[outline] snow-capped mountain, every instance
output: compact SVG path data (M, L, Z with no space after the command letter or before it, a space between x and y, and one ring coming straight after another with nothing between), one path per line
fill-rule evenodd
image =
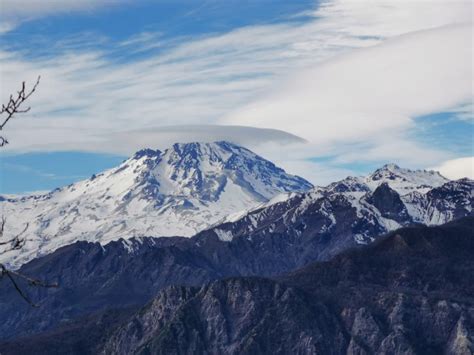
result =
M327 191L340 192L366 192L374 190L383 183L389 184L390 188L396 191L401 195L416 191L424 194L434 187L438 187L449 181L437 172L429 170L413 170L402 168L394 164L387 164L365 177L347 177L346 179L333 183L322 189Z
M349 177L341 181L333 183L327 187L316 189L317 191L348 193L352 198L363 197L367 194L374 193L381 185L386 184L397 193L409 218L404 220L429 225L439 225L461 217L471 212L472 208L472 181L468 179L462 179L455 181L450 181L435 171L419 170L413 170L401 168L394 164L387 164L366 177ZM378 209L386 208L387 200L383 203ZM401 216L392 216L396 220Z
M288 194L276 197L271 201L236 218L229 218L220 225L215 226L206 232L215 234L221 241L231 241L243 238L265 244L270 238L273 245L277 239L283 240L286 248L299 249L310 258L320 260L329 258L341 251L359 244L366 244L371 242L378 236L401 227L416 223L428 225L437 225L472 214L474 181L467 179L450 181L433 171L403 169L391 164L382 167L366 177L350 177L323 187L316 187L308 192Z
M7 229L10 234L18 233L29 223L25 236L27 241L23 249L2 254L0 261L18 265L36 256L49 253L61 246L80 240L95 241L106 243L112 240L137 236L191 236L230 214L267 201L280 193L308 190L313 186L302 178L290 175L270 162L242 147L226 142L177 144L162 152L150 149L141 150L118 167L93 176L89 179L53 191L45 195L2 200L0 205L7 218Z
M369 193L374 192L381 184L386 184L401 196L407 195L404 201L408 204L418 196L424 196L425 193L450 181L437 172L430 170L413 170L402 168L394 164L386 164L372 173L366 176L349 176L342 180L334 182L326 186L322 187L318 186L307 192L304 199L306 201L314 200L332 194L339 194L348 195L352 199L358 199ZM250 209L242 211L226 216L223 220L219 221L216 225L228 222L235 222L253 211L262 210L275 204L295 198L297 199L302 196L294 192L290 192L277 195L267 202L254 206ZM419 216L415 220L421 223L434 224L425 219L421 220ZM420 212L413 211L414 215L419 215Z
M426 193L432 188L440 186L449 181L438 172L430 170L415 170L405 169L393 164L387 164L374 172L364 179L364 182L373 190L381 184L385 182L389 184L390 187L401 195L415 191L422 193Z
M372 178L375 173L365 177L350 177L325 187L317 187L301 193L293 192L278 195L243 214L233 214L232 220L202 231L190 238L133 238L101 243L79 242L66 246L22 266L21 273L53 281L58 280L62 286L45 293L43 289L31 289L40 306L37 312L31 312L31 307L20 298L12 296L16 291L8 284L0 283L0 293L5 294L5 302L0 303L0 317L5 320L1 329L3 337L14 337L52 329L64 323L66 319L84 319L91 314L99 314L105 309L116 308L125 309L130 306L149 302L156 292L173 285L198 286L208 281L235 276L276 276L304 266L311 262L328 260L333 256L360 244L368 244L388 231L417 222L435 224L472 214L474 181L466 179L450 182L433 172L417 171L412 172L389 165L378 170L380 178ZM75 187L79 198L88 183L90 187L100 181L104 184L91 199L98 199L109 187L123 199L126 194L126 178L114 180L116 185L107 185L104 176L110 181L125 173L131 164L137 173L140 189L133 184L135 192L150 185L142 181L162 181L162 176L153 167L160 166L160 158L168 154L144 150L117 168L83 182L50 194L54 195ZM411 255L413 245L395 235L393 244L395 256ZM193 179L191 183L183 183L177 191L187 188L186 199L206 193ZM357 271L372 255L364 253L363 263L353 263L350 258L340 258L344 267ZM418 227L400 230L401 236L412 231L422 231L422 248L433 249L423 236L428 228ZM181 184L184 178L182 174L179 180L165 179L169 199L177 183ZM159 201L152 189L150 194L138 194ZM50 195L50 208L53 212L57 201ZM43 243L48 247L65 235ZM150 170L142 168L144 161L150 161ZM331 283L341 278L322 277ZM424 183L418 183L414 176L424 177ZM21 254L14 262L27 259L31 254L24 258ZM392 174L394 169L402 171L396 177ZM154 172L144 175L152 177L143 180L143 172ZM462 222L468 226L472 222L471 218ZM83 211L82 203L77 210ZM77 216L82 221L87 221L81 216ZM155 214L157 222L162 220ZM403 273L403 283L407 280Z

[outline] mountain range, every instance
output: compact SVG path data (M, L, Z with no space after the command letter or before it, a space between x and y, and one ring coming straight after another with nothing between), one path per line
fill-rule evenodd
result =
M332 353L384 353L422 353L420 346L425 346L429 353L442 353L449 349L469 349L472 332L472 300L468 284L472 279L472 213L474 181L467 179L452 181L433 171L405 169L389 163L364 177L349 177L321 188L290 174L246 149L227 142L176 144L163 152L147 149L138 152L118 167L45 195L2 199L0 203L18 230L28 220L27 243L25 249L1 257L24 274L59 283L60 287L51 289L33 288L18 280L39 307L32 310L8 283L0 282L0 352L45 353L97 353ZM451 265L459 252L459 265ZM417 335L427 339L417 342ZM431 317L418 322L425 314ZM463 269L467 276L460 280Z
M338 244L328 250L341 251L354 241L361 244L371 242L374 236L414 222L430 225L444 223L469 213L471 209L471 180L450 181L434 171L404 169L392 164L386 165L366 177L350 177L323 187L314 187L302 178L288 174L270 162L244 148L228 142L176 144L164 151L145 149L136 153L117 167L95 175L88 179L53 191L44 195L1 198L0 206L8 218L8 231L12 234L20 233L28 222L28 227L24 235L26 242L22 250L14 250L0 255L0 261L15 268L36 257L50 253L62 246L81 240L106 244L113 240L148 236L157 237L184 236L189 237L211 228L223 241L243 232L249 237L258 233L275 233L289 223L289 233L309 234L324 233L335 225L335 209L346 209L353 224L349 235L331 239ZM308 213L318 213L320 225L314 225L316 218L310 217L311 221L303 221ZM299 226L294 222L289 219L300 220ZM271 218L280 220L273 224ZM445 200L448 194L452 200Z
M291 354L469 354L473 352L474 320L474 265L471 260L474 249L473 216L435 227L416 226L400 229L378 239L375 243L342 253L328 261L310 264L303 268L274 278L250 277L232 277L214 281L195 287L176 285L165 288L144 306L104 310L63 324L53 330L0 343L2 354L197 354Z

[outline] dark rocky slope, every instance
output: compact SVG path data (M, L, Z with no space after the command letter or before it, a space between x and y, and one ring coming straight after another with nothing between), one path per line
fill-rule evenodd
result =
M401 229L373 245L343 254L326 263L317 263L273 281L251 278L232 279L217 281L199 289L167 289L123 326L107 342L104 353L165 353L170 354L189 353L267 354L272 353L333 354L471 354L473 350L474 322L474 218L467 219L439 227L417 227ZM163 299L172 298L175 291L182 295L178 305L170 305Z
M438 227L416 226L399 230L371 245L344 253L327 262L317 263L273 280L258 278L232 278L213 282L201 287L173 286L162 291L146 306L120 325L120 317L109 325L99 340L91 340L83 353L130 354L192 354L196 353L263 354L291 353L314 354L471 354L473 350L474 322L474 218L470 217ZM36 336L1 345L2 353L14 353L22 346L22 354L35 353L32 349L48 348L52 338L50 332L48 336ZM60 328L53 334L68 343L84 344L84 336L72 336ZM97 331L100 318L96 318L92 331Z

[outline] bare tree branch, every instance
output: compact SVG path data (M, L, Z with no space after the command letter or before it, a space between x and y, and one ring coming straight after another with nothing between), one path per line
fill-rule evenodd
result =
M7 276L16 290L23 299L33 307L38 307L38 305L31 301L31 299L24 293L15 280L13 276L26 280L30 286L37 286L47 288L59 287L57 283L49 284L37 279L34 279L17 272L8 269L2 264L0 264L1 276Z
M38 76L37 80L31 90L27 92L25 82L23 82L20 90L18 91L16 96L10 95L10 97L7 104L2 104L0 111L0 130L1 132L12 117L16 114L28 112L31 108L21 108L23 104L36 90L40 82L40 76ZM16 278L27 282L29 286L49 288L54 287L58 287L57 283L50 284L43 281L26 276L19 272L8 269L4 264L0 263L0 281L5 275L10 281L14 288L23 299L33 307L39 307L26 294L15 279ZM29 226L28 222L22 231L13 237L5 241L1 241L4 236L6 223L6 219L3 215L0 221L0 246L10 246L0 252L2 254L14 250L19 250L25 245L26 239L23 237ZM8 140L4 137L0 135L0 148L8 144Z
M0 280L4 275L9 279L15 289L22 298L33 307L38 307L25 293L21 288L16 281L14 277L25 280L28 284L30 286L42 287L47 288L58 287L58 283L47 283L43 281L38 279L32 278L21 273L8 269L4 264L0 263ZM2 251L1 254L9 251L21 249L24 246L26 239L22 237L28 228L29 224L27 223L24 229L14 237L4 242L0 242L0 246L10 244L10 248ZM0 223L0 239L4 236L5 227L6 223L6 218L2 216Z
M28 107L24 109L19 109L23 104L36 90L40 82L41 76L38 76L37 81L29 92L26 91L26 86L25 82L22 82L22 87L17 93L16 97L10 95L7 105L3 104L0 110L0 116L6 114L4 118L0 119L0 131L2 131L11 118L16 114L21 113L25 113L29 111L32 107ZM6 137L0 136L0 147L2 147L9 143Z

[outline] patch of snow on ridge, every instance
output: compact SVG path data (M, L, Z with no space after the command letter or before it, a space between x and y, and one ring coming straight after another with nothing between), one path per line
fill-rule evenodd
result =
M214 229L214 231L218 237L220 241L228 242L232 241L233 237L233 235L231 231L227 231L219 229Z

